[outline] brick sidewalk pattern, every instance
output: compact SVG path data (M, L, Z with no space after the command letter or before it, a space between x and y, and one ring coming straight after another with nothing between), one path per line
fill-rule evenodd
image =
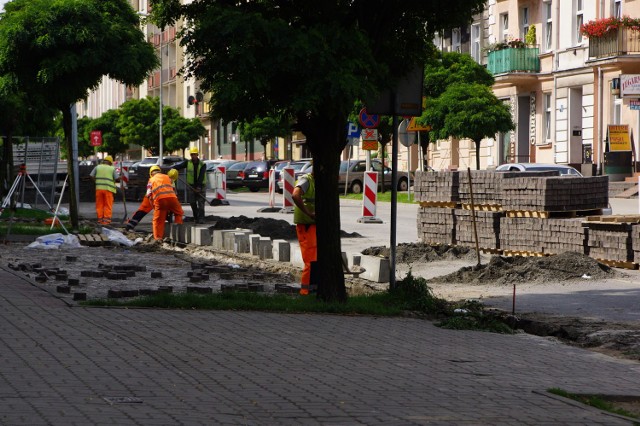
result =
M576 393L639 394L640 365L573 348L548 339L523 334L509 335L441 329L420 319L321 315L293 315L268 313L72 307L10 270L0 270L0 425L186 425L241 424L256 425L297 424L402 425L629 425L629 420L546 394L546 390L555 386Z

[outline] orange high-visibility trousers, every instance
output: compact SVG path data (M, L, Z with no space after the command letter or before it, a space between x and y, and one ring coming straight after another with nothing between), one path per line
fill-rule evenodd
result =
M306 225L308 224L296 224L296 230L304 265L301 277L301 286L300 295L309 295L309 290L311 270L311 262L316 261L317 257L316 225L314 224Z
M114 198L114 193L108 190L96 189L96 208L97 220L98 224L110 225L112 218L112 213Z
M153 220L152 222L154 239L158 240L163 238L166 218L168 212L174 213L176 224L182 224L184 212L179 201L176 197L164 197L166 198L156 199L153 204L154 210Z

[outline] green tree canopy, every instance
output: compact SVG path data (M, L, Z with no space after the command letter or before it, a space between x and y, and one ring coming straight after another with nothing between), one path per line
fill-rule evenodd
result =
M90 144L90 135L92 131L102 131L102 145L97 147L96 151L101 152L105 152L115 157L119 154L125 153L129 146L128 144L123 142L118 123L121 114L119 109L112 109L103 113L100 117L90 120L84 128L82 133L83 137L83 142L88 146L92 154L94 149ZM80 135L80 121L78 124Z
M212 114L227 121L250 122L257 117L273 116L276 111L295 118L295 129L303 133L313 156L316 187L316 206L318 249L317 265L318 297L324 300L346 300L340 241L340 211L338 187L339 156L346 143L345 134L349 113L356 101L371 98L392 87L411 69L424 64L429 52L427 47L436 30L460 26L469 22L472 15L483 10L484 0L452 0L436 2L418 0L348 1L327 0L312 2L283 0L194 2L181 5L179 0L150 0L160 27L182 20L190 24L181 34L188 58L184 75L196 77L200 82L200 88L211 93Z
M250 122L242 122L238 125L241 140L246 141L250 141L255 139L259 140L263 147L265 158L267 158L266 146L269 140L275 139L277 137L285 137L291 133L291 123L284 115L277 115L276 116L262 117L257 117Z
M434 55L427 63L425 68L424 91L427 98L426 107L418 122L432 127L428 138L433 142L451 137L472 139L475 143L476 161L476 168L480 169L480 150L481 140L488 137L495 137L496 133L512 130L514 126L509 109L505 104L496 98L491 89L494 82L493 76L482 66L474 61L469 55L452 52L445 52Z
M429 133L432 140L445 139L451 136L457 138L468 138L474 141L476 157L476 169L480 170L480 146L483 138L495 137L496 133L510 131L515 127L508 106L496 98L490 87L476 83L454 83L448 87L446 91L437 98L428 99L423 117L434 129Z
M151 151L155 155L159 154L159 97L148 97L141 99L131 99L120 106L120 115L117 125L121 133L123 143L140 145ZM167 105L163 105L163 152L182 150L188 147L190 142L206 134L206 129L197 118L189 119L182 117L178 110Z
M158 62L153 46L146 41L139 27L139 17L127 0L15 0L5 5L5 13L0 16L0 75L12 75L20 89L31 96L42 94L47 104L62 111L68 153L72 151L71 138L71 105L86 97L87 91L96 88L104 74L126 85L140 85ZM70 187L70 215L73 228L78 228L78 209L75 191L73 160L69 163Z

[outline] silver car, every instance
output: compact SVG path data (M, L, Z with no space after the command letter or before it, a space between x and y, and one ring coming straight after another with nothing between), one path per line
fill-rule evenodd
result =
M583 175L579 171L572 167L567 165L557 164L522 163L507 163L499 166L494 170L499 171L559 171L560 176L577 177L582 177Z

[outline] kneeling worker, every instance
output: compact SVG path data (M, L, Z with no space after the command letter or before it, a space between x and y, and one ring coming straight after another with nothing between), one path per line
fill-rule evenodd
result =
M153 210L153 205L148 197L144 196L142 201L140 205L137 210L131 218L127 223L126 228L127 231L133 231L134 229L139 223L149 212ZM175 191L175 184L179 176L179 172L175 169L171 169L167 174L171 180Z
M161 172L161 168L157 165L150 167L150 178L147 187L147 194L154 208L153 225L153 235L155 240L161 240L164 236L164 230L166 217L168 212L174 213L175 217L175 223L182 224L184 213L176 194L170 178Z

